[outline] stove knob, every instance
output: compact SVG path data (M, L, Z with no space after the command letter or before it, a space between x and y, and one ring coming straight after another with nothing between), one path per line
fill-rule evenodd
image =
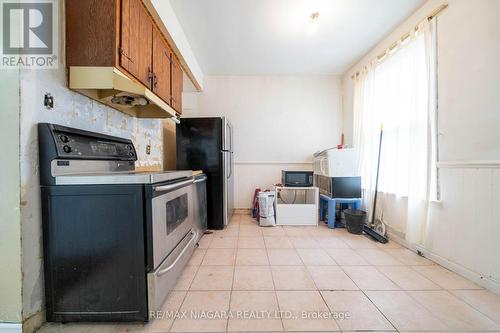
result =
M69 139L66 135L62 135L61 134L60 139L63 143L67 143L69 140Z
M67 153L71 153L72 150L70 146L66 145L64 145L63 148L64 152Z
M132 148L132 145L127 145L128 150L132 150L133 146Z
M131 158L132 156L133 158L134 154L133 152L129 152L128 154Z

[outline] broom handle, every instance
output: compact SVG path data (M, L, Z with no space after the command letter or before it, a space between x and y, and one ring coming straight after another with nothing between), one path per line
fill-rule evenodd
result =
M383 135L383 125L381 125L379 141L378 157L377 166L376 177L375 190L374 196L373 207L371 223L374 224L375 220L375 216L377 200L378 185L379 179L379 172L381 156L381 152Z

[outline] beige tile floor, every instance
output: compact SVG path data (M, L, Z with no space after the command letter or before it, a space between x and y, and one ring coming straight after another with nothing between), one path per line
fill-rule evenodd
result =
M186 317L156 319L147 324L46 324L39 333L85 332L108 333L133 332L279 332L283 331L348 332L360 331L397 332L481 332L500 331L500 297L478 286L472 282L392 242L382 245L362 236L351 235L342 229L330 230L323 225L316 227L287 227L261 228L248 216L239 215L234 217L227 229L204 236L163 308L166 313L186 313Z

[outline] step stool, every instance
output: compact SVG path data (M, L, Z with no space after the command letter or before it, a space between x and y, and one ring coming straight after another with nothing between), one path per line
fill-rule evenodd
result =
M336 222L336 204L347 204L349 209L358 210L361 208L362 198L331 198L320 193L319 213L321 222L325 220L325 205L327 205L328 215L328 220L327 222L329 229L345 227L343 223L339 222Z

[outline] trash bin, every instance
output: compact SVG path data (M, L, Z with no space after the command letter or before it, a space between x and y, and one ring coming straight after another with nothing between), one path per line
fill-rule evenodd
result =
M258 194L259 214L260 219L259 220L259 226L276 226L274 209L275 193L273 190L268 192L261 192Z
M364 211L360 210L356 210L346 209L348 210L344 210L344 214L346 223L346 227L349 233L356 234L362 234L363 232L363 227L366 221L367 213Z

